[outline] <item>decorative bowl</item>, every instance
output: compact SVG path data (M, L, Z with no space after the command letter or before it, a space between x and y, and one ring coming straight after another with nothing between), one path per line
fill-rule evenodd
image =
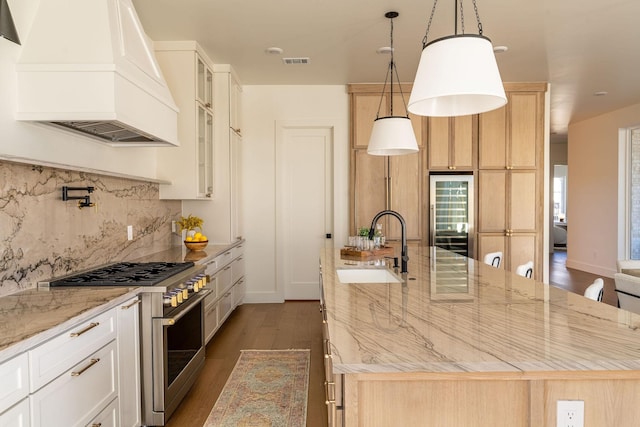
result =
M184 241L185 246L190 250L193 251L200 251L204 249L205 249L208 244L208 241Z

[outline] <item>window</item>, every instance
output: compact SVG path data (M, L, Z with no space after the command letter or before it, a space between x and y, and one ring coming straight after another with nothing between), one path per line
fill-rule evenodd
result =
M554 165L553 195L554 205L554 222L566 222L566 205L567 183L567 165Z
M630 172L628 202L629 210L630 259L640 259L640 128L636 128L630 130L630 144L631 148L630 163Z

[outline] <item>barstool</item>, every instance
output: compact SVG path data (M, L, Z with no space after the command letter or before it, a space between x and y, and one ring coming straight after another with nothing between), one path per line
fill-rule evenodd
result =
M590 299L597 301L602 301L603 296L603 292L604 282L602 278L596 278L593 283L586 288L584 292L584 296Z
M494 267L499 268L500 266L501 261L503 253L499 251L497 252L487 253L484 258L484 263L485 263Z
M534 263L533 265L533 261L530 261L526 263L518 266L515 273L518 275L529 278L532 278L533 269Z

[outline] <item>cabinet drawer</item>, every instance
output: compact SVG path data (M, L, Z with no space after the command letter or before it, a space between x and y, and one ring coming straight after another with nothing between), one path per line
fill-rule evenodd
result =
M0 427L30 427L29 398L25 398L14 406L9 409L5 412L0 414Z
M218 304L218 315L219 323L221 323L225 320L227 316L231 311L233 307L233 294L231 290L228 290L223 296L220 300Z
M0 365L0 413L1 413L27 396L29 392L28 383L28 357L27 353L23 353Z
M242 278L235 284L232 290L233 296L234 307L242 304L246 290L246 282L244 278Z
M81 361L31 396L31 421L33 427L61 427L84 426L100 413L117 395L116 357L115 359L116 342L113 341Z
M232 255L231 253L231 258L236 258L244 254L244 245L242 244L236 246L231 249Z
M88 427L118 427L118 421L117 423L118 413L118 399L116 398L95 418L86 425Z
M205 304L204 330L205 340L205 344L209 341L213 335L217 327L218 323L218 313L217 315L218 308L218 304L216 303Z
M32 393L78 363L92 353L114 339L116 334L116 317L115 308L90 320L73 327L49 341L29 351L30 383Z
M232 250L227 250L222 254L218 255L215 259L217 263L218 268L220 268L226 266L233 258L232 254Z
M239 258L234 259L231 265L231 272L232 276L231 283L236 283L239 279L243 277L245 273L245 263L244 256L240 256Z
M232 284L232 266L227 264L216 276L216 293L219 298L229 289Z

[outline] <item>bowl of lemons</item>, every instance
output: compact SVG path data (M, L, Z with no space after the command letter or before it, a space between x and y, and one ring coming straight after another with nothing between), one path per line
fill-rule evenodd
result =
M201 251L205 249L208 244L208 237L199 232L198 232L191 236L187 236L184 241L185 246L192 251Z

